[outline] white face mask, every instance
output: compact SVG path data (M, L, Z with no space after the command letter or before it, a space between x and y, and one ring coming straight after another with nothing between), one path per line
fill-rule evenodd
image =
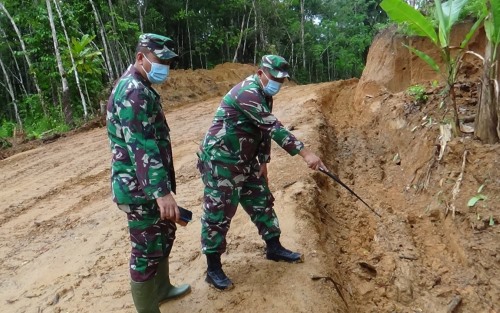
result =
M144 58L151 64L151 68L150 72L146 72L146 71L143 66L143 69L146 73L149 81L153 84L157 84L162 83L167 80L169 73L169 66L167 65L151 62L144 54Z
M281 87L282 83L277 82L273 80L269 79L265 72L263 72L264 76L268 79L268 83L266 85L263 89L264 93L268 96L272 96L276 95L279 91Z

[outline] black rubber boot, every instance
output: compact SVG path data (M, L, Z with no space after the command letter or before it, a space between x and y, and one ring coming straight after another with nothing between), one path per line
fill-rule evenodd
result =
M290 251L282 246L279 240L279 236L266 240L267 249L266 247L266 258L270 260L277 261L283 261L291 263L298 263L303 262L303 255L299 253Z
M210 254L206 254L208 267L207 270L207 275L205 281L214 287L220 290L230 290L233 286L231 280L227 277L222 269L221 260L221 255L218 253L214 253Z

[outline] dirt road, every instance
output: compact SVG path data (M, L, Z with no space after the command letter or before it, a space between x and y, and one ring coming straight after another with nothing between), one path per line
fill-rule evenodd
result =
M66 138L11 157L0 162L0 233L1 245L0 300L7 312L133 312L127 265L129 249L125 217L110 200L109 179L110 154L105 129L99 128ZM211 117L220 99L216 98L209 101L193 104L166 113L172 132L174 155L179 187L177 198L178 203L194 211L194 222L178 231L170 262L173 282L184 282L192 284L193 292L181 300L163 305L161 309L165 312L316 312L343 312L345 307L332 282L322 279L315 281L312 276L329 276L327 254L318 247L320 239L310 215L302 205L310 200L309 190L316 188L310 172L299 157L291 157L274 147L272 164L270 170L271 187L276 197L276 208L284 234L283 241L286 246L304 252L306 263L294 265L267 261L264 256L264 245L244 211L239 210L230 230L228 251L223 260L227 272L237 287L229 292L222 293L208 287L204 280L205 260L200 253L200 223L202 186L195 165L197 145L211 122ZM294 133L317 149L319 141L316 126L321 116L314 102L317 97L316 92L321 86L287 87L276 100L276 113L286 125L295 125Z

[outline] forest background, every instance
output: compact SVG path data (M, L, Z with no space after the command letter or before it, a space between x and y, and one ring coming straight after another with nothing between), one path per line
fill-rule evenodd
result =
M257 64L262 55L272 53L285 57L291 63L293 80L299 83L311 83L359 77L362 73L369 47L375 35L389 23L387 15L379 6L381 0L124 0L1 0L0 5L0 69L0 147L10 142L2 139L20 134L27 139L35 139L47 134L63 132L78 126L99 114L99 104L107 99L113 83L134 60L136 43L140 33L151 32L167 35L175 41L176 51L180 57L172 69L209 69L226 62ZM462 18L473 18L478 15L485 0L470 0L462 12ZM430 15L434 0L406 0L408 4Z

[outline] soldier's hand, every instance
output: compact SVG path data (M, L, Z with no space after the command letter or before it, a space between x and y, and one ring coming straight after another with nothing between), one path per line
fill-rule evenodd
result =
M317 170L321 167L326 170L328 170L321 160L317 155L305 148L300 151L299 155L301 155L308 166L308 167L312 169Z
M169 220L176 222L178 221L180 217L180 213L176 202L172 194L170 193L162 197L156 199L158 205L162 221L166 219Z
M258 174L258 178L262 177L262 175L268 184L268 176L267 163L264 163L260 165L260 169Z

